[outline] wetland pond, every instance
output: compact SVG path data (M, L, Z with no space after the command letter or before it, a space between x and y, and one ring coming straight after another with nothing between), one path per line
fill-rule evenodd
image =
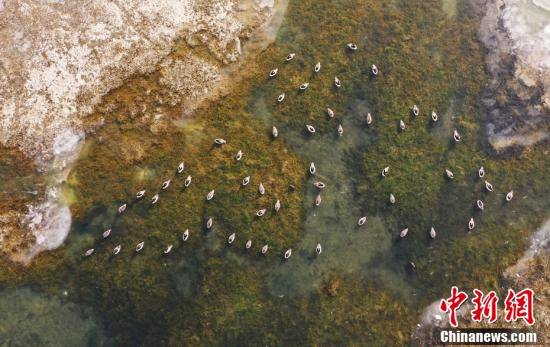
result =
M466 1L290 1L272 44L245 63L229 93L197 109L191 116L181 117L181 106L157 106L154 95L161 93L157 75L137 76L107 95L92 117L106 117L103 126L86 138L80 156L60 188L61 199L69 205L72 216L71 233L61 248L39 254L28 268L5 263L0 271L0 308L14 313L0 317L0 339L10 346L49 345L359 345L386 346L407 344L424 308L447 294L451 285L500 291L499 274L516 262L527 247L531 233L548 217L550 164L544 143L518 155L495 156L487 149L482 123L484 110L478 99L487 78L484 67L484 48L476 38L481 15ZM25 187L42 184L41 177L11 178L16 161L0 171L1 180ZM495 189L489 194L476 173L482 165ZM147 116L130 111L143 103L155 113ZM21 323L39 313L43 318L41 324ZM454 128L463 136L459 144L451 140ZM483 212L473 208L477 198L486 203ZM505 204L504 196L514 189L515 199ZM212 145L215 137L228 140L224 146ZM143 200L133 198L140 189L148 190ZM419 117L410 114L413 103L420 107ZM314 177L307 172L312 161L318 169ZM270 245L266 257L258 252L264 243ZM367 127L363 117L370 112L374 122ZM439 115L439 122L429 122L432 109ZM468 233L468 220L474 217L476 228ZM321 191L312 184L318 180L328 185ZM211 231L203 227L210 216L214 221ZM314 125L316 134L307 134L305 124ZM140 254L133 249L140 241L146 242ZM158 191L160 200L153 206L149 200ZM368 217L365 226L356 226L360 216ZM278 214L272 210L277 198L282 206ZM283 261L283 253L291 247L293 256ZM175 172L181 161L186 163L182 175ZM212 188L217 192L211 201L204 198ZM445 178L445 168L454 172L454 180ZM161 183L171 178L169 189L160 190ZM102 231L112 228L111 236L103 241ZM254 216L261 207L268 210L262 218ZM277 77L268 79L268 72L278 67ZM95 248L91 257L82 257L85 249ZM428 236L432 225L438 233L434 240ZM190 238L184 243L181 234L189 228ZM357 51L347 49L348 41L357 43ZM294 60L283 62L289 52L296 52ZM390 174L382 179L380 172L389 165ZM241 180L251 175L251 183L243 188ZM406 123L405 132L397 130L400 119ZM380 69L377 77L371 74L372 63ZM116 213L122 203L129 205L123 214ZM192 175L191 186L183 187L186 176ZM406 238L398 237L403 228L410 228ZM113 248L120 243L122 251L113 257ZM175 245L170 254L162 254L169 244ZM242 161L234 160L238 150L244 153ZM300 91L298 86L309 81L308 90ZM258 194L258 184L262 183L267 193ZM335 111L334 118L327 117L327 107ZM229 245L226 239L235 232L235 241ZM283 103L275 100L279 94L286 93ZM320 72L312 71L316 62L321 62ZM323 202L313 205L319 191ZM322 244L322 254L315 253L317 243ZM395 205L389 203L390 193L396 197ZM252 240L252 248L245 249L245 241ZM343 86L333 86L336 75ZM279 137L270 135L276 125Z

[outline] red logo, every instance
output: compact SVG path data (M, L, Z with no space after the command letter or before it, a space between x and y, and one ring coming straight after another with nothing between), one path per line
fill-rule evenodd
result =
M457 317L456 312L465 301L467 300L468 296L465 292L459 291L457 287L453 285L451 292L451 296L446 299L442 299L440 303L440 308L444 313L449 312L449 321L452 327L457 327L458 325Z
M481 322L484 317L487 318L489 323L492 323L496 321L498 313L497 310L497 304L499 300L497 294L493 291L489 292L486 296L478 289L474 289L473 292L475 296L472 300L475 306L471 313L472 320L476 322Z
M520 291L516 293L511 289L508 290L508 294L505 301L505 320L508 322L515 321L518 319L522 319L529 325L533 325L535 321L533 311L533 301L534 293L532 289L527 288Z

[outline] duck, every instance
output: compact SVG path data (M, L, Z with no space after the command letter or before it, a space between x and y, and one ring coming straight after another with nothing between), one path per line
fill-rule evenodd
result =
M242 150L239 150L235 156L235 158L238 162L239 161L242 159L243 155L243 154Z
M284 258L285 260L290 258L292 254L292 249L288 249L284 254Z
M272 134L273 138L277 138L278 136L278 129L274 126L272 126Z
M481 166L478 171L478 176L479 178L483 178L485 174L485 170L483 166Z
M147 190L141 190L137 192L136 197L138 199L142 198L145 195L146 191Z
M410 229L406 228L402 230L399 235L400 235L401 238L403 238L407 236L409 230Z
M269 77L272 78L276 76L278 72L278 68L274 68L276 69L272 69L269 74Z
M337 129L338 135L341 137L342 136L344 131L342 126L343 125L339 124Z
M320 71L321 67L321 63L320 62L316 62L318 63L314 66L314 72L316 73Z
M317 254L321 254L322 252L322 247L320 243L317 243L316 248L315 250Z
M331 108L327 108L327 116L328 114L329 118L333 118L335 114L333 110Z
M256 216L258 217L262 217L264 214L265 216L265 214L267 210L264 208L265 209L261 209L256 212Z
M347 45L348 49L350 49L352 51L356 51L358 47L357 46L355 43L348 43Z
M361 226L365 224L367 219L367 218L368 217L364 216L360 218L359 219L357 223L358 226Z
M493 185L487 181L485 181L485 187L488 192L492 192L493 190Z
M122 204L124 205L119 206L118 211L119 214L123 213L126 209L127 208L127 204Z
M320 205L322 201L321 194L318 194L316 197L314 202L315 206L319 206Z
M412 111L414 116L418 116L419 114L419 109L417 105L415 103L412 108Z
M182 235L182 239L184 242L187 241L187 240L189 236L189 229L186 229Z
M216 145L220 145L220 146L225 144L228 142L225 139L221 138L216 138L214 141L214 142Z
M316 167L314 163L315 162L311 162L309 168L309 172L311 175L315 175L316 171Z
M292 60L295 56L295 53L290 53L286 56L285 61L287 61L287 62Z
M170 180L166 180L168 181L163 182L161 188L163 190L167 189L169 186L171 181Z
M324 183L320 181L316 181L318 182L314 182L314 186L319 189L324 189L326 187L325 183Z
M510 202L513 198L514 194L514 191L512 190L507 193L505 198L506 202Z
M379 71L376 65L374 64L372 64L371 69L372 74L375 76L377 76L379 72Z
M406 126L403 120L400 120L399 123L399 128L401 131L405 131L406 127Z
M460 142L461 140L461 136L455 128L453 132L453 137L455 142Z
M482 211L484 208L484 204L482 200L478 199L476 202L476 205L478 209Z
M307 89L309 85L309 83L305 82L306 83L302 83L299 87L300 91L301 89L302 91Z
M262 183L260 183L258 189L259 193L262 195L266 194L265 193L265 189Z
M382 177L386 177L389 173L389 171L390 167L388 166L384 168L381 173Z
M436 237L436 232L433 226L432 226L429 233L431 239L435 239Z
M209 201L213 198L215 194L215 190L214 189L212 190L207 194L206 199L208 201Z
M434 121L434 123L438 121L438 116L436 112L432 110L431 115L431 119L433 123Z
M111 229L108 229L106 230L102 233L103 240L104 239L110 236L111 232Z
M390 194L389 200L392 205L395 204L396 200L395 196L391 193Z
M454 177L454 176L453 172L447 169L445 169L445 173L446 175L449 179L453 179Z
M84 254L87 257L91 256L94 252L95 249L93 248L89 248L91 249L86 250Z
M280 94L277 98L277 102L281 103L285 98L285 93Z
M370 112L368 114L367 112L366 119L366 123L367 125L371 125L373 121L373 118Z
M315 128L311 125L306 125L306 127L307 131L311 134L314 134L316 132Z
M267 244L265 245L261 248L261 254L266 255L269 248Z
M250 176L245 176L247 177L243 178L242 183L243 186L245 186L249 184L250 180Z
M135 251L137 252L139 252L143 249L144 245L144 241L141 242L136 245Z
M412 270L416 271L416 266L414 262L410 261L408 262L412 269Z
M113 254L115 255L119 254L119 253L121 250L121 246L120 244L116 246L113 250Z
M281 207L281 203L279 199L277 200L276 201L274 205L274 209L276 213L277 212L279 211Z
M232 244L234 242L236 235L235 233L231 233L233 234L229 235L228 240L228 244Z
M187 187L185 188L189 187L189 184L190 186L192 180L192 176L190 175L188 176L187 176L184 182L184 187Z
M159 199L159 195L157 194L156 194L152 197L151 202L152 204L156 204Z
M337 88L340 88L341 87L341 83L339 79L337 78L339 77L334 77L334 83Z
M181 174L184 170L185 167L184 162L181 162L178 166L177 170L178 174Z
M247 249L251 248L252 244L252 242L249 238L245 244L245 248Z
M206 225L206 229L211 229L213 225L213 218L211 217L207 220Z
M473 230L475 226L474 218L470 218L469 222L468 223L468 228L469 230Z
M164 254L166 254L170 253L173 247L174 246L170 244L170 246L169 244L165 250L164 249Z

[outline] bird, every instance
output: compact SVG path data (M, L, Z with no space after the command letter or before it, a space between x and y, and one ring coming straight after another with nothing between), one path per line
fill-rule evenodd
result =
M281 206L280 200L279 199L277 200L276 201L274 205L274 209L276 213L277 212L280 210Z
M317 243L316 248L316 252L317 254L321 254L322 252L322 247L320 243Z
M302 83L299 87L300 90L306 90L308 88L309 84L310 83L305 82L307 83Z
M478 199L476 202L476 205L478 209L482 211L483 209L484 211L484 205L483 201Z
M265 215L265 214L267 210L265 209L261 209L256 212L256 216L261 217L264 215Z
M314 163L312 162L311 161L309 168L309 172L311 175L315 175L316 171L316 167Z
M365 224L367 219L367 218L368 217L364 216L360 218L359 219L357 223L359 227L360 226L361 226Z
M386 177L389 173L389 171L390 167L388 166L384 168L381 173L382 177Z
M272 134L273 138L277 138L278 136L278 129L274 126L272 126Z
M446 176L450 179L453 179L454 177L454 176L453 172L447 169L445 169Z
M400 237L403 238L407 236L409 230L410 229L407 228L403 229L400 233Z
M295 56L295 53L290 53L286 56L285 61L287 61L287 62L292 60Z
M414 116L418 116L419 114L419 109L417 105L415 105L417 104L413 105L412 110Z
M368 113L367 114L365 118L366 122L367 125L371 125L373 121L373 119L371 113L370 112Z
M331 108L327 108L327 116L328 114L329 118L333 118L335 114L333 110Z
M243 155L243 154L242 150L239 150L235 156L235 158L238 162L239 161L242 159Z
M272 69L269 74L269 78L270 76L271 78L276 76L278 72L278 68L274 68L276 69Z
M337 88L340 88L341 87L341 83L339 79L337 78L339 77L335 77L334 79L334 83Z
M342 136L344 131L342 126L343 125L339 124L337 130L339 136Z
M492 192L493 190L493 185L487 181L485 181L485 187L488 192Z
M430 230L429 234L431 238L431 239L435 239L436 237L436 232L433 226L432 226Z
M400 120L399 123L399 128L401 131L405 131L406 127L406 126L403 120Z
M281 103L284 99L285 97L285 93L280 94L277 98L277 102Z
M170 184L170 182L172 181L168 180L164 182L163 183L161 187L162 190L164 190L168 188Z
M215 190L214 189L212 190L207 194L206 199L208 201L209 201L213 198L215 194Z
M459 142L461 141L461 137L457 130L455 128L453 132L453 137L455 142Z
M119 253L121 250L121 246L120 244L116 246L113 250L113 254L115 255L119 254Z
M508 192L505 198L507 202L509 202L513 199L514 193L514 191L512 190Z
M187 240L189 236L189 229L186 229L182 235L182 239L184 242L187 241Z
M268 246L267 244L265 245L261 248L261 254L266 255L269 247Z
M169 244L165 250L164 249L164 254L166 254L170 253L173 247L174 246L170 244L170 246Z
M190 185L192 180L192 176L190 175L188 176L187 176L184 182L184 185L186 188L190 186L188 185Z
M395 204L396 200L395 196L391 193L390 192L390 196L389 200L392 205Z
M320 181L316 181L318 182L314 182L314 186L319 189L324 189L326 186L326 184Z
M474 218L470 218L469 222L468 223L468 228L469 230L473 230L475 226Z
M139 252L143 249L144 245L144 241L141 242L136 245L135 251L137 252Z
M321 195L322 194L318 194L315 199L315 203L314 201L315 206L319 206L320 205L322 200Z
M109 229L105 230L102 234L102 235L104 239L110 236L111 232L111 229Z
M371 69L372 74L375 76L377 76L379 72L379 71L376 65L374 64L372 64Z
M478 171L478 176L479 178L483 178L485 174L485 170L483 166L481 166Z
M119 206L118 211L119 214L123 213L126 209L127 208L127 204L122 204L124 205Z
M284 258L285 260L290 258L292 254L292 249L288 249L284 254Z
M228 238L228 244L234 243L232 242L234 241L236 236L235 233L232 233Z
M314 134L316 131L314 127L311 125L307 125L306 123L306 127L307 131L311 134Z
M138 199L142 198L145 195L146 191L147 190L141 190L137 192L136 197Z
M250 176L245 176L247 177L243 178L242 183L243 186L245 186L249 184L250 180Z
M83 254L87 257L93 254L94 250L94 248L90 248L92 249L89 249Z
M216 138L214 141L214 142L216 145L220 145L220 146L225 144L228 142L225 139L221 138Z
M213 218L211 217L207 220L206 225L206 229L211 229L213 225Z
M353 51L357 50L357 45L354 43L348 43L347 46L351 51Z
M160 195L156 194L152 197L151 202L152 204L156 204L159 198L159 196Z
M184 162L181 162L178 166L177 172L179 173L177 174L181 174L184 170L185 167Z
M245 248L248 249L252 246L252 242L253 241L249 240L245 243Z
M258 189L259 193L262 195L266 194L265 193L265 189L262 183L260 183Z
M315 71L316 73L320 71L321 67L321 63L319 62L315 65L314 69L314 73Z

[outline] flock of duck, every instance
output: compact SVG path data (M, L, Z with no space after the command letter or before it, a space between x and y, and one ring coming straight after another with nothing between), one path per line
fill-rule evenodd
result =
M326 183L316 180L313 184L319 191L314 200L314 205L319 206L322 201L320 191L326 187ZM373 123L374 119L370 112L364 116L364 121L368 127ZM452 136L452 141L459 143L462 139L458 131L454 128ZM318 172L315 164L311 161L308 170L313 177ZM420 115L420 108L416 104L411 107L412 115L416 117ZM206 230L210 230L213 226L214 220L210 216L206 221L205 226ZM484 210L484 203L479 198L475 203L475 207L480 211ZM224 146L227 142L224 138L215 138L214 143L219 146ZM436 112L432 110L430 118L433 124L440 120ZM140 190L135 194L135 199L143 199L147 190ZM477 175L480 180L485 177L485 170L483 166L478 169ZM486 192L493 192L493 186L489 181L484 180ZM267 255L269 248L269 244L264 244L259 251L262 255ZM390 172L390 167L386 166L381 171L381 177L386 178ZM215 197L215 190L211 189L205 197L208 202ZM455 177L451 170L445 168L445 176L452 181ZM177 168L177 174L183 174L186 165L182 161ZM513 199L514 193L512 189L505 195L505 201L509 202ZM159 193L155 193L149 202L154 205L159 202ZM361 216L357 221L357 226L363 226L367 220L367 216ZM467 229L471 232L475 227L475 222L473 217L468 222ZM292 247L283 252L283 259L289 259L292 254ZM135 252L139 253L144 248L145 242L141 241L135 247ZM273 207L274 212L278 212L282 206L280 200L276 200ZM305 125L308 133L313 134L317 131L314 126L310 124ZM165 180L161 186L161 191L169 188L172 180ZM186 242L191 234L187 228L182 235L182 241ZM379 73L378 67L372 63L371 74L376 77ZM184 187L188 188L192 181L192 176L188 175L184 181ZM437 234L433 225L429 231L429 237L434 240ZM262 208L256 212L256 217L263 217L268 209ZM356 51L358 47L355 43L348 43L347 47L351 52ZM269 78L275 78L280 70L276 68L269 72ZM112 251L113 256L119 254L123 246L119 244ZM409 229L405 228L399 232L399 237L403 238L408 235ZM342 84L338 77L334 77L334 84L335 88L341 88ZM107 229L102 234L102 239L107 239L111 234L112 229ZM232 244L235 240L237 234L233 233L227 239L227 244ZM285 62L289 62L294 59L296 53L290 53L285 57ZM250 175L242 179L241 186L247 186L250 182ZM260 195L265 195L265 188L261 182L257 188ZM128 205L125 203L118 207L118 214L125 212ZM406 127L404 120L399 120L399 131L405 131ZM163 254L169 254L172 250L174 245L170 244L163 250ZM235 161L240 161L243 157L243 153L240 149L235 156ZM314 250L318 254L322 254L322 245L318 242ZM272 130L272 137L277 138L279 134L278 129L273 125ZM304 91L310 86L306 81L299 86L299 90ZM285 92L277 96L277 103L285 101ZM92 255L96 249L90 248L83 253L87 257ZM326 109L328 117L334 118L335 112L330 108ZM396 203L396 197L391 193L388 200L392 205ZM248 239L245 244L245 249L251 249L253 240ZM317 62L313 70L317 73L321 68L321 63ZM337 130L339 136L343 135L343 126L339 124ZM409 262L411 266L415 268L414 262Z

